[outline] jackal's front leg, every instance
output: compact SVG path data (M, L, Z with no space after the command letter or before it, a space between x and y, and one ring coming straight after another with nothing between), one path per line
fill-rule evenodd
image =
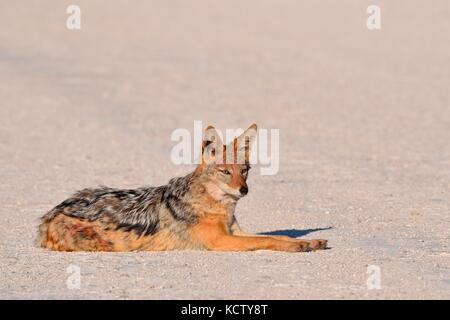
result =
M269 237L260 237L225 235L219 236L213 239L208 239L205 242L206 247L210 250L217 251L242 251L265 250L285 251L294 252L302 252L311 250L308 242L300 241L292 242L294 241L285 241L276 239Z
M285 241L294 242L307 243L309 248L313 250L321 249L325 249L327 246L327 240L321 239L307 240L299 239L284 235L259 235L250 233L243 230L238 223L235 217L233 217L233 221L230 228L231 233L236 236L247 237L268 237L276 239Z
M311 250L308 242L302 241L287 241L276 239L271 237L251 236L239 236L231 234L226 226L225 222L219 216L215 217L214 216L205 218L197 225L192 230L192 236L208 250L221 251L241 251L264 250L271 250L296 252L307 251Z

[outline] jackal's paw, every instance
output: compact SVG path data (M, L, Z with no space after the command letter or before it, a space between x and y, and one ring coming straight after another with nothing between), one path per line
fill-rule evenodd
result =
M291 245L293 250L291 251L302 252L307 252L312 250L312 248L310 248L310 243L306 241L300 241L296 242L292 242Z
M327 246L327 240L320 239L316 239L314 240L310 240L308 241L309 245L309 248L312 250L325 249Z

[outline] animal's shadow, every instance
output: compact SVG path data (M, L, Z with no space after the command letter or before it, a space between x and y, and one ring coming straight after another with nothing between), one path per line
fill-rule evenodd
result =
M261 235L282 235L289 236L295 238L304 236L314 232L332 229L332 227L327 227L323 228L317 228L300 230L296 229L290 229L278 230L266 232L258 233Z

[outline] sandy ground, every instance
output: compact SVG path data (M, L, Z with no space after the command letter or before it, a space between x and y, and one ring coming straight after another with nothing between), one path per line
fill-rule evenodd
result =
M75 1L82 9L82 29L76 32L65 29L66 7L74 1L39 1L0 1L0 298L122 298L126 299L181 298L287 298L450 298L450 62L450 5L448 1L407 1L222 1L169 1L91 1ZM255 121L263 128L280 128L280 173L263 177L254 169L249 180L250 194L238 204L237 216L244 228L257 232L276 231L304 237L329 239L331 250L297 254L262 251L246 253L187 252L139 253L62 253L45 251L34 245L39 217L77 189L102 184L115 187L133 187L164 184L169 178L189 172L192 167L175 165L170 162L171 132L178 127L193 130L193 120L214 123L219 129L244 127ZM366 29L366 7L374 2L382 8L382 29L376 32ZM382 288L369 291L367 265L379 266ZM81 267L81 289L67 289L70 265Z

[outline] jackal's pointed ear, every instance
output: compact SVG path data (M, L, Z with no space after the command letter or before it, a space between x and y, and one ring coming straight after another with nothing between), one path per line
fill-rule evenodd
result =
M250 157L250 152L253 144L256 139L257 135L257 124L252 124L248 129L244 131L241 135L234 139L232 143L235 156L235 163L239 163L241 164L245 163L249 163Z
M220 136L216 129L213 126L209 125L205 130L205 132L203 140L203 148L204 148L210 144L213 143L220 145L222 145L222 141Z
M228 162L232 154L232 163L236 163L240 164L249 163L250 161L250 154L253 143L255 142L258 131L256 124L252 124L249 128L242 133L239 137L234 138L234 139L227 148L227 160Z
M206 128L202 144L202 157L204 162L208 163L212 163L215 159L219 152L221 152L223 145L221 137L217 131L214 127L210 125Z

